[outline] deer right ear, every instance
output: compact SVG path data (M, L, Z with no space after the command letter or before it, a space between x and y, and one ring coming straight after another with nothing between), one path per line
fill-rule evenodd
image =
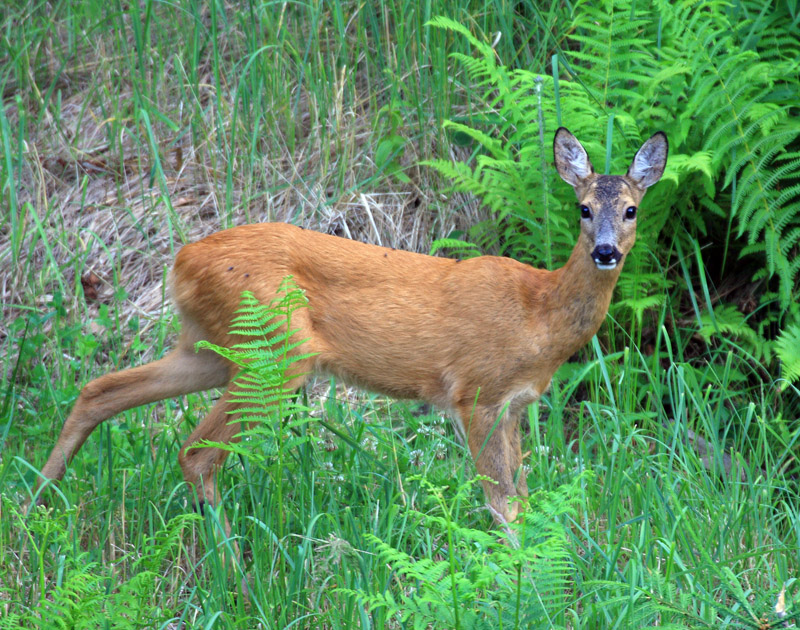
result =
M554 158L556 168L561 178L572 186L577 187L581 181L593 174L594 170L587 153L577 138L564 127L560 127L556 132L554 139Z
M668 152L668 142L666 134L662 132L657 132L643 144L634 157L627 174L640 188L644 189L658 182L663 174L666 164Z

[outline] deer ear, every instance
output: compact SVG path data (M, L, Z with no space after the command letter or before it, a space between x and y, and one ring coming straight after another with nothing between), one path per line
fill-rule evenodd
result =
M666 164L668 152L668 143L667 136L662 132L657 132L651 138L647 140L637 152L627 172L627 176L635 182L637 186L643 189L647 188L659 181L663 174Z
M557 171L562 179L574 187L578 186L581 182L594 173L594 170L587 153L577 138L564 127L560 127L556 132L554 139L554 160Z

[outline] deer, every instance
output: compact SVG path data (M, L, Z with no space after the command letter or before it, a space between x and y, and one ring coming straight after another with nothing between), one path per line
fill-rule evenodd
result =
M182 446L177 458L198 510L216 506L220 499L216 476L229 452L213 446L197 447L204 441L227 443L238 440L241 424L236 415L234 367L214 351L194 348L201 339L225 347L237 342L228 331L242 292L248 289L265 304L274 297L281 281L289 275L305 294L308 305L292 313L292 326L303 343L294 351L305 356L295 364L287 389L299 389L311 374L320 373L393 398L422 400L454 413L480 475L490 513L504 528L519 518L528 489L523 472L519 415L547 390L556 369L595 336L607 314L615 285L635 239L638 208L647 189L660 180L666 166L668 143L665 133L657 132L639 147L625 175L598 175L585 149L572 133L561 126L554 135L554 162L559 176L574 189L578 200L580 233L566 265L553 271L538 269L506 257L484 256L458 260L386 248L312 231L284 223L251 224L223 230L183 247L176 256L170 279L172 296L183 324L176 347L159 360L95 378L82 389L38 478L36 497L46 480L60 481L72 459L95 428L109 418L133 407L213 388L227 388Z

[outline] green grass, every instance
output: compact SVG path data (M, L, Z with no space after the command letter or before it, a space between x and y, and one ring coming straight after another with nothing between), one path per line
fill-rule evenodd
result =
M782 589L793 622L800 562L800 505L797 476L796 388L779 386L751 356L746 338L702 340L699 302L713 306L709 289L698 297L679 288L684 276L705 280L701 259L669 274L676 288L631 329L610 319L597 340L558 374L548 395L528 410L524 443L531 500L529 523L517 533L522 548L502 544L485 509L469 455L442 414L416 403L391 401L320 380L301 395L307 410L294 414L292 438L276 457L274 439L248 440L244 455L230 457L220 479L224 508L243 554L242 566L222 562L233 555L216 513L193 514L177 461L180 445L218 395L214 391L135 409L99 426L71 465L62 484L48 491L50 507L23 513L37 475L82 385L104 372L156 359L173 343L177 330L165 285L167 265L180 245L227 226L266 220L288 221L355 238L419 251L486 218L474 200L452 192L421 160L467 154L441 130L444 119L469 115L471 86L448 54L470 49L451 34L423 25L434 15L447 15L493 42L503 62L546 71L569 22L569 5L492 2L279 3L109 2L88 1L7 5L1 13L0 82L3 92L0 224L3 317L0 323L0 628L332 628L501 627L632 628L649 627L756 628L785 621L774 610ZM690 431L703 438L708 456L690 438ZM445 611L460 612L459 620L444 621Z

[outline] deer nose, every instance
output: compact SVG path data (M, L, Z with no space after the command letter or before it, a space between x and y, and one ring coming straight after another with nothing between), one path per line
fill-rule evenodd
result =
M613 269L621 259L622 255L616 247L610 244L602 244L595 247L594 251L592 253L592 257L598 269L606 270L607 269Z

